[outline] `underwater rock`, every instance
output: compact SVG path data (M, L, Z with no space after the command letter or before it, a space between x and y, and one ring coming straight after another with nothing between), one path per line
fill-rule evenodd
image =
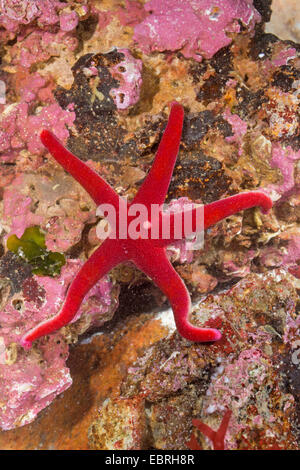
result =
M93 326L99 326L110 319L117 305L117 291L113 291L111 282L105 278L98 282L85 298L84 302L73 323L56 334L46 337L29 352L25 352L19 345L20 336L35 325L57 313L65 296L69 284L82 264L79 260L69 260L58 278L32 276L30 267L16 256L8 252L0 261L1 304L0 353L1 398L0 417L0 427L4 430L10 429L30 423L35 419L38 413L53 401L55 397L71 386L72 380L66 363L69 353L68 344L78 341L78 336Z
M214 296L210 294L195 306L191 318L196 325L203 324L220 328L223 334L221 341L211 345L191 344L179 337L177 333L167 336L146 349L128 369L122 382L120 397L113 402L120 403L126 399L134 408L128 415L138 414L140 421L146 419L148 447L160 449L186 449L192 429L192 419L197 417L216 430L227 408L232 413L225 439L225 449L296 449L299 436L295 424L299 415L299 388L286 382L286 369L290 375L299 373L299 364L296 360L295 345L299 336L296 311L297 293L292 276L279 269L264 275L250 274L232 288ZM116 448L118 442L125 443L130 437L130 431L126 424L129 415L121 416L112 443L103 434L97 434L100 425L104 430L113 417L113 407L108 407L105 403L99 409L99 416L90 428L90 446L97 449ZM199 434L199 441L204 449L209 449L211 444ZM141 435L134 448L141 448L142 440ZM141 399L145 404L140 408Z
M222 48L230 44L231 40L225 33L240 33L239 19L251 32L255 23L260 21L261 17L250 1L244 0L237 3L226 0L217 0L213 4L209 1L203 0L194 1L190 0L179 1L175 0L167 0L163 4L157 0L149 0L144 7L149 14L141 23L134 28L134 39L143 51L148 54L154 51L175 51L180 50L186 58L192 58L200 62L203 57L210 58Z
M1 285L0 342L1 407L0 448L94 449L186 449L193 432L201 448L212 449L212 443L192 425L195 418L217 430L228 408L232 411L225 438L225 449L299 448L299 312L298 297L300 272L299 121L299 45L262 32L271 14L269 1L196 1L140 2L136 0L95 2L22 1L2 0L0 19L0 82L6 96L0 100L0 281ZM185 107L184 129L179 153L166 202L172 207L182 206L186 200L204 204L244 191L262 189L274 199L274 209L267 216L254 208L229 218L206 231L203 249L188 251L188 241L168 247L169 257L193 296L192 323L220 328L224 338L214 345L192 344L179 338L164 295L148 279L128 264L118 267L90 291L76 321L51 337L41 340L30 353L15 345L20 335L42 319L56 314L66 295L66 289L79 268L101 242L96 236L96 207L87 194L57 165L39 141L41 127L52 130L68 148L103 177L123 196L132 200L150 168L168 118L170 103L175 99ZM27 227L37 225L44 231L47 250L63 252L67 262L59 278L33 276L31 266L6 249L6 239L14 233L20 238ZM115 417L119 407L120 419L107 437L103 431ZM177 8L180 2L186 7L184 14Z

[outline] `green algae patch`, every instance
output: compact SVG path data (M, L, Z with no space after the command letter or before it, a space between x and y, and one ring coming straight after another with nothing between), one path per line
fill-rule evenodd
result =
M45 242L45 235L37 225L26 229L20 239L15 235L11 235L7 240L7 248L27 262L32 266L32 273L43 276L51 276L53 277L60 274L62 266L66 263L65 256L61 253L48 251Z

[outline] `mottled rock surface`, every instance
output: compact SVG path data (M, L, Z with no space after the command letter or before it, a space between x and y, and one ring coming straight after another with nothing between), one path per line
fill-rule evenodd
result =
M195 417L216 430L228 408L232 412L225 438L225 449L298 449L300 441L299 337L300 219L299 172L300 148L299 100L300 78L299 45L264 33L264 23L270 19L270 1L248 0L184 0L185 16L177 0L167 2L127 0L44 2L2 0L0 20L0 227L1 231L0 264L0 392L1 449L186 449L193 431L201 449L211 449L212 443L191 424ZM38 140L41 127L50 129L77 155L112 184L120 195L133 198L150 167L168 117L168 104L175 99L185 107L185 120L180 150L166 202L174 206L190 201L207 203L245 190L264 189L272 198L275 206L267 216L255 208L228 218L206 231L204 250L189 252L185 243L169 248L169 256L190 290L194 303L191 320L194 324L214 326L222 330L223 340L213 345L192 344L180 338L174 330L172 315L161 292L142 274L129 264L116 268L89 293L75 322L52 336L41 339L29 353L17 345L19 336L38 322L57 313L73 275L101 242L96 236L96 207L83 189L57 165ZM12 233L20 237L26 228L38 224L45 234L47 249L64 253L67 263L59 277L34 276L29 265L7 250L6 240Z

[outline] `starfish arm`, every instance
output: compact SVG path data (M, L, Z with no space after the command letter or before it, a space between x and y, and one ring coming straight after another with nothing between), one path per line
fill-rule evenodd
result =
M125 256L120 246L113 240L107 239L92 255L81 268L72 282L68 290L66 298L62 308L57 315L39 324L23 336L20 342L25 349L29 349L33 341L43 336L56 331L71 322L77 313L84 298L93 285L116 265L123 261Z
M207 425L197 418L192 420L193 425L212 441L214 450L224 450L225 446L225 437L229 423L230 419L232 413L231 410L227 410L217 431L215 431Z
M112 187L87 165L65 148L57 138L52 133L47 130L42 130L40 135L41 141L58 163L79 182L79 183L89 194L97 205L104 203L112 204L118 211L119 203L119 197Z
M184 114L184 111L182 106L175 102L172 105L168 123L160 143L158 149L154 162L145 180L133 201L134 204L142 203L146 205L155 204L163 204L166 196L176 160L179 148L182 130Z
M232 413L232 411L228 409L225 414L218 430L215 437L214 447L216 450L220 449L224 449L225 444L224 443L225 437L228 427L229 423Z
M187 237L195 233L206 229L227 217L243 210L258 206L261 208L264 213L268 212L272 206L272 200L265 193L256 191L257 192L248 192L242 193L223 199L214 202L204 206L196 207L192 209L176 213L166 214L168 213L160 213L160 233L164 233L161 228L168 225L166 220L169 218L170 230L168 236L155 241L158 246L166 246L179 239ZM191 220L191 225L185 225L185 220Z
M147 274L164 293L168 298L172 307L175 321L177 329L181 336L191 341L198 342L207 342L216 341L221 338L221 334L218 330L209 328L199 328L192 325L188 319L191 303L188 291L184 283L171 264L166 255L164 248L155 247L148 253L143 252L143 256L139 256L133 260L137 267Z
M215 431L210 427L206 424L201 421L202 420L197 419L193 419L192 422L193 425L207 437L214 443L215 438L216 434L216 431Z
M200 446L194 433L192 433L192 434L189 441L186 444L187 447L191 450L202 450L201 446Z
M271 209L273 204L271 198L263 192L255 191L242 193L223 199L214 202L204 206L204 229L208 228L223 219L243 210L258 206L260 207L263 213L267 213Z

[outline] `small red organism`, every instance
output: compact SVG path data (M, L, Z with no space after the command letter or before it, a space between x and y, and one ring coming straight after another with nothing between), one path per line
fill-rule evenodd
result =
M232 412L231 410L227 410L217 431L215 431L209 427L209 426L198 419L193 419L192 424L207 437L212 441L214 451L215 450L224 450L225 446L224 441ZM190 439L187 443L187 447L193 450L202 450L198 442L194 433L193 433Z
M300 266L293 266L288 269L289 273L296 277L296 278L300 279Z

